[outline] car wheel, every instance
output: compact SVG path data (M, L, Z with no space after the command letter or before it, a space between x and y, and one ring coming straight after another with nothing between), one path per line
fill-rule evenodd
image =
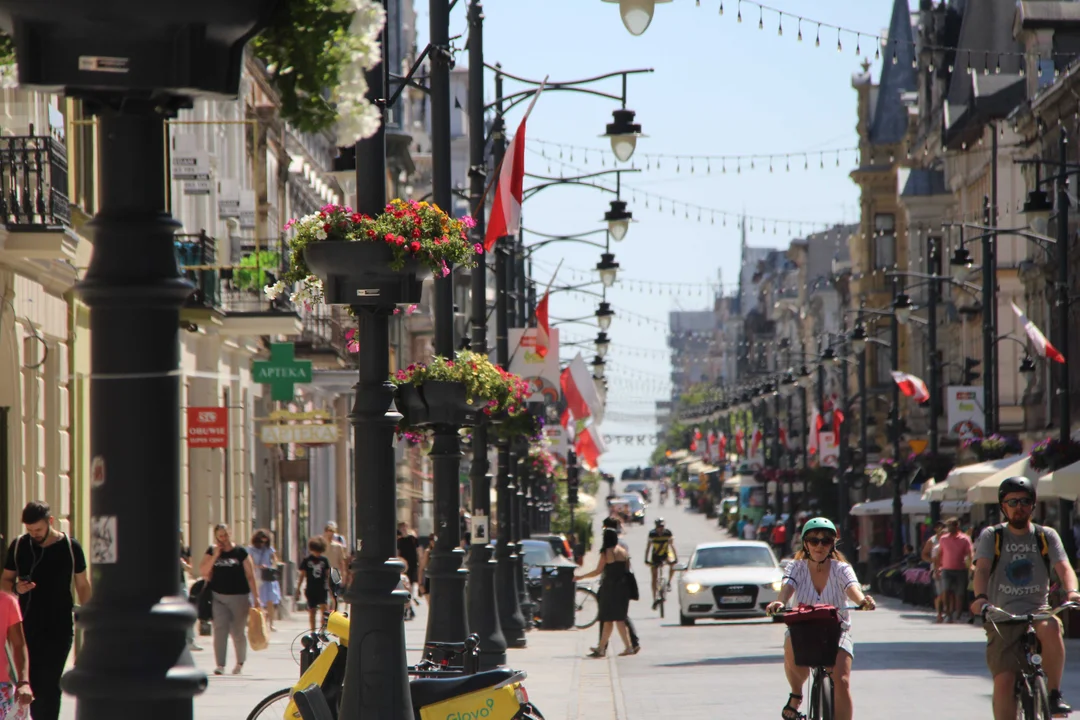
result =
M689 617L680 612L680 618L679 616L681 626L693 626L695 623L695 618Z

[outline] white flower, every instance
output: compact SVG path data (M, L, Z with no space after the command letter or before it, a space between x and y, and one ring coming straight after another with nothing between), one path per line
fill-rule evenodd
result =
M280 280L275 283L264 288L264 291L267 297L272 300L280 296L285 290L285 282Z
M316 239L321 241L322 240L326 240L327 234L325 230L320 227L315 233Z

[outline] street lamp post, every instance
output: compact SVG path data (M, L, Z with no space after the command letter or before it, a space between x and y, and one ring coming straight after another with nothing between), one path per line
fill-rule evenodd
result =
M930 273L933 277L929 281L928 323L930 404L929 433L929 450L932 457L939 453L939 431L940 391L939 366L937 354L937 306L939 301L940 251L937 237L930 235L928 239L928 253ZM931 467L938 467L935 460Z
M503 634L496 594L494 548L490 539L491 513L490 489L492 482L488 458L488 425L480 422L472 431L473 456L470 471L473 517L482 516L487 523L488 537L478 538L474 529L468 557L469 580L466 588L469 629L480 637L480 663L482 668L487 669L506 664L506 640ZM482 245L485 237L485 219L484 196L486 179L485 134L483 89L483 9L480 0L472 0L468 9L469 33L469 72L470 204L476 224L473 230L474 242ZM471 272L471 333L472 351L487 356L487 269L485 258Z
M996 389L997 364L995 354L996 326L996 232L984 232L982 238L982 321L983 329L984 399L987 436L996 433L998 425L998 401ZM995 210L988 197L984 197L984 224L989 227L996 227ZM996 144L997 133L993 133ZM996 163L994 169L996 178Z
M893 485L893 498L892 515L893 527L892 560L897 563L903 555L903 540L902 479L898 471L898 466L894 464L892 481ZM891 389L890 428L895 463L899 464L901 455L900 410L900 389L897 383L893 381ZM890 342L891 366L895 369L899 369L899 317L895 310L891 315L890 330ZM899 278L893 277L894 304L899 292Z
M1067 361L1061 364L1058 389L1059 405L1059 437L1062 442L1068 442L1071 437L1071 416L1069 370L1068 360L1070 356L1069 341L1069 310L1070 302L1068 290L1069 270L1068 256L1069 240L1069 208L1067 154L1067 137L1063 125L1059 129L1059 149L1060 175L1057 182L1056 210L1057 214L1057 281L1055 285L1055 304L1057 311L1058 346L1065 355ZM1062 522L1072 515L1070 506L1070 515L1062 515Z

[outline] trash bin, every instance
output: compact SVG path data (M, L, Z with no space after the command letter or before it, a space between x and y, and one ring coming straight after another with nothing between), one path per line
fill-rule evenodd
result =
M542 583L543 591L541 606L541 629L546 630L566 630L574 627L576 609L575 604L576 585L574 580L575 566L543 567Z

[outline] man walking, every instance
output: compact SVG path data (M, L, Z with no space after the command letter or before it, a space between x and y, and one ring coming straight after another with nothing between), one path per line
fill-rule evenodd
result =
M967 595L969 562L973 554L973 545L970 537L961 532L959 519L954 517L946 520L946 532L940 538L938 544L939 564L943 586L946 622L952 623L962 611Z
M348 584L349 573L348 568L349 559L347 550L343 542L337 539L345 540L342 536L337 533L337 525L332 521L325 525L323 537L326 543L326 557L332 570L337 570L337 581L333 580L335 575L331 572L329 607L331 611L339 610L339 598Z
M61 695L59 684L73 642L74 628L72 586L77 594L80 605L90 601L91 585L86 573L87 565L82 547L77 541L54 528L50 506L41 500L26 504L21 519L27 533L19 536L9 547L0 584L0 589L17 594L19 598L27 647L30 658L30 683L35 698L31 706L32 720L57 720L60 711Z
M938 521L933 527L934 534L926 540L921 553L921 559L931 565L931 573L934 589L934 606L937 613L936 623L943 623L944 604L945 600L942 580L940 576L939 561L940 557L939 548L940 537L945 534L946 526L944 522Z

